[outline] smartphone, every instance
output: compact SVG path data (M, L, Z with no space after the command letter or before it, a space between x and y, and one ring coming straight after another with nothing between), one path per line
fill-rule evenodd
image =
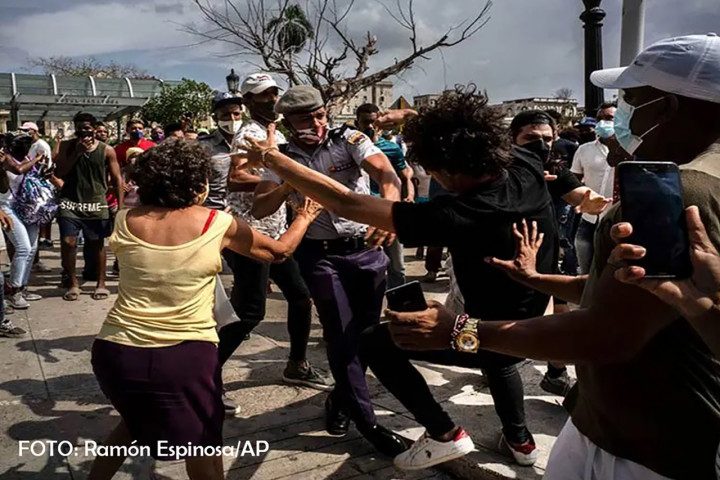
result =
M413 312L426 310L428 308L421 285L419 281L413 281L386 291L386 295L388 302L388 309L398 312Z
M645 258L632 263L645 268L647 278L688 278L692 273L692 268L683 197L682 185L678 166L670 162L627 161L618 164L622 215L623 221L632 223L633 233L627 242L645 247L647 252Z

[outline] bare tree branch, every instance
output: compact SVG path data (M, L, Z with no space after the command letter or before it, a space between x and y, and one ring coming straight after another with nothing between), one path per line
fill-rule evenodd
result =
M259 61L254 63L263 70L285 76L290 85L308 83L319 89L331 109L347 102L360 91L392 76L398 75L413 67L418 59L427 59L430 53L455 46L474 36L489 20L492 0L485 0L471 17L452 26L427 44L420 43L414 0L396 0L392 9L382 0L377 0L385 12L401 28L408 31L409 49L407 55L369 74L371 58L378 53L378 39L369 31L362 40L350 36L348 26L356 0L305 0L303 9L295 0L276 0L271 7L271 0L224 0L221 6L216 6L216 0L193 0L204 20L204 26L186 25L185 30L199 38L202 43L219 42L232 49L226 56L248 56Z

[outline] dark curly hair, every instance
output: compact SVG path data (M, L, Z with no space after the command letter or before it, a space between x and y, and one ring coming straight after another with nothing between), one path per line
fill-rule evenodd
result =
M132 177L138 188L138 194L143 205L155 206L178 209L189 207L196 204L198 196L205 191L211 171L210 152L205 146L196 142L187 142L182 139L169 138L157 146L150 148L139 156L136 162Z
M411 119L405 126L403 132L405 141L413 146L409 152L409 160L418 164L428 171L445 171L451 174L463 174L474 177L500 173L511 163L510 140L503 122L504 114L499 108L488 106L488 99L485 92L480 93L474 84L466 86L457 86L454 91L444 93L434 105L420 110L419 115Z

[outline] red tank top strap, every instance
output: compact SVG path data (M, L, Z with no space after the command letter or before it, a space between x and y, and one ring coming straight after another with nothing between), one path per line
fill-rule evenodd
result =
M217 210L211 209L210 213L203 228L201 235L204 235L208 230L217 214Z

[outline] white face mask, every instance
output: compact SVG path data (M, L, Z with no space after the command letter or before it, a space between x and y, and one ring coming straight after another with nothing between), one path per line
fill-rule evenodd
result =
M226 133L234 135L241 128L242 124L242 120L228 120L224 121L218 121L218 127Z

